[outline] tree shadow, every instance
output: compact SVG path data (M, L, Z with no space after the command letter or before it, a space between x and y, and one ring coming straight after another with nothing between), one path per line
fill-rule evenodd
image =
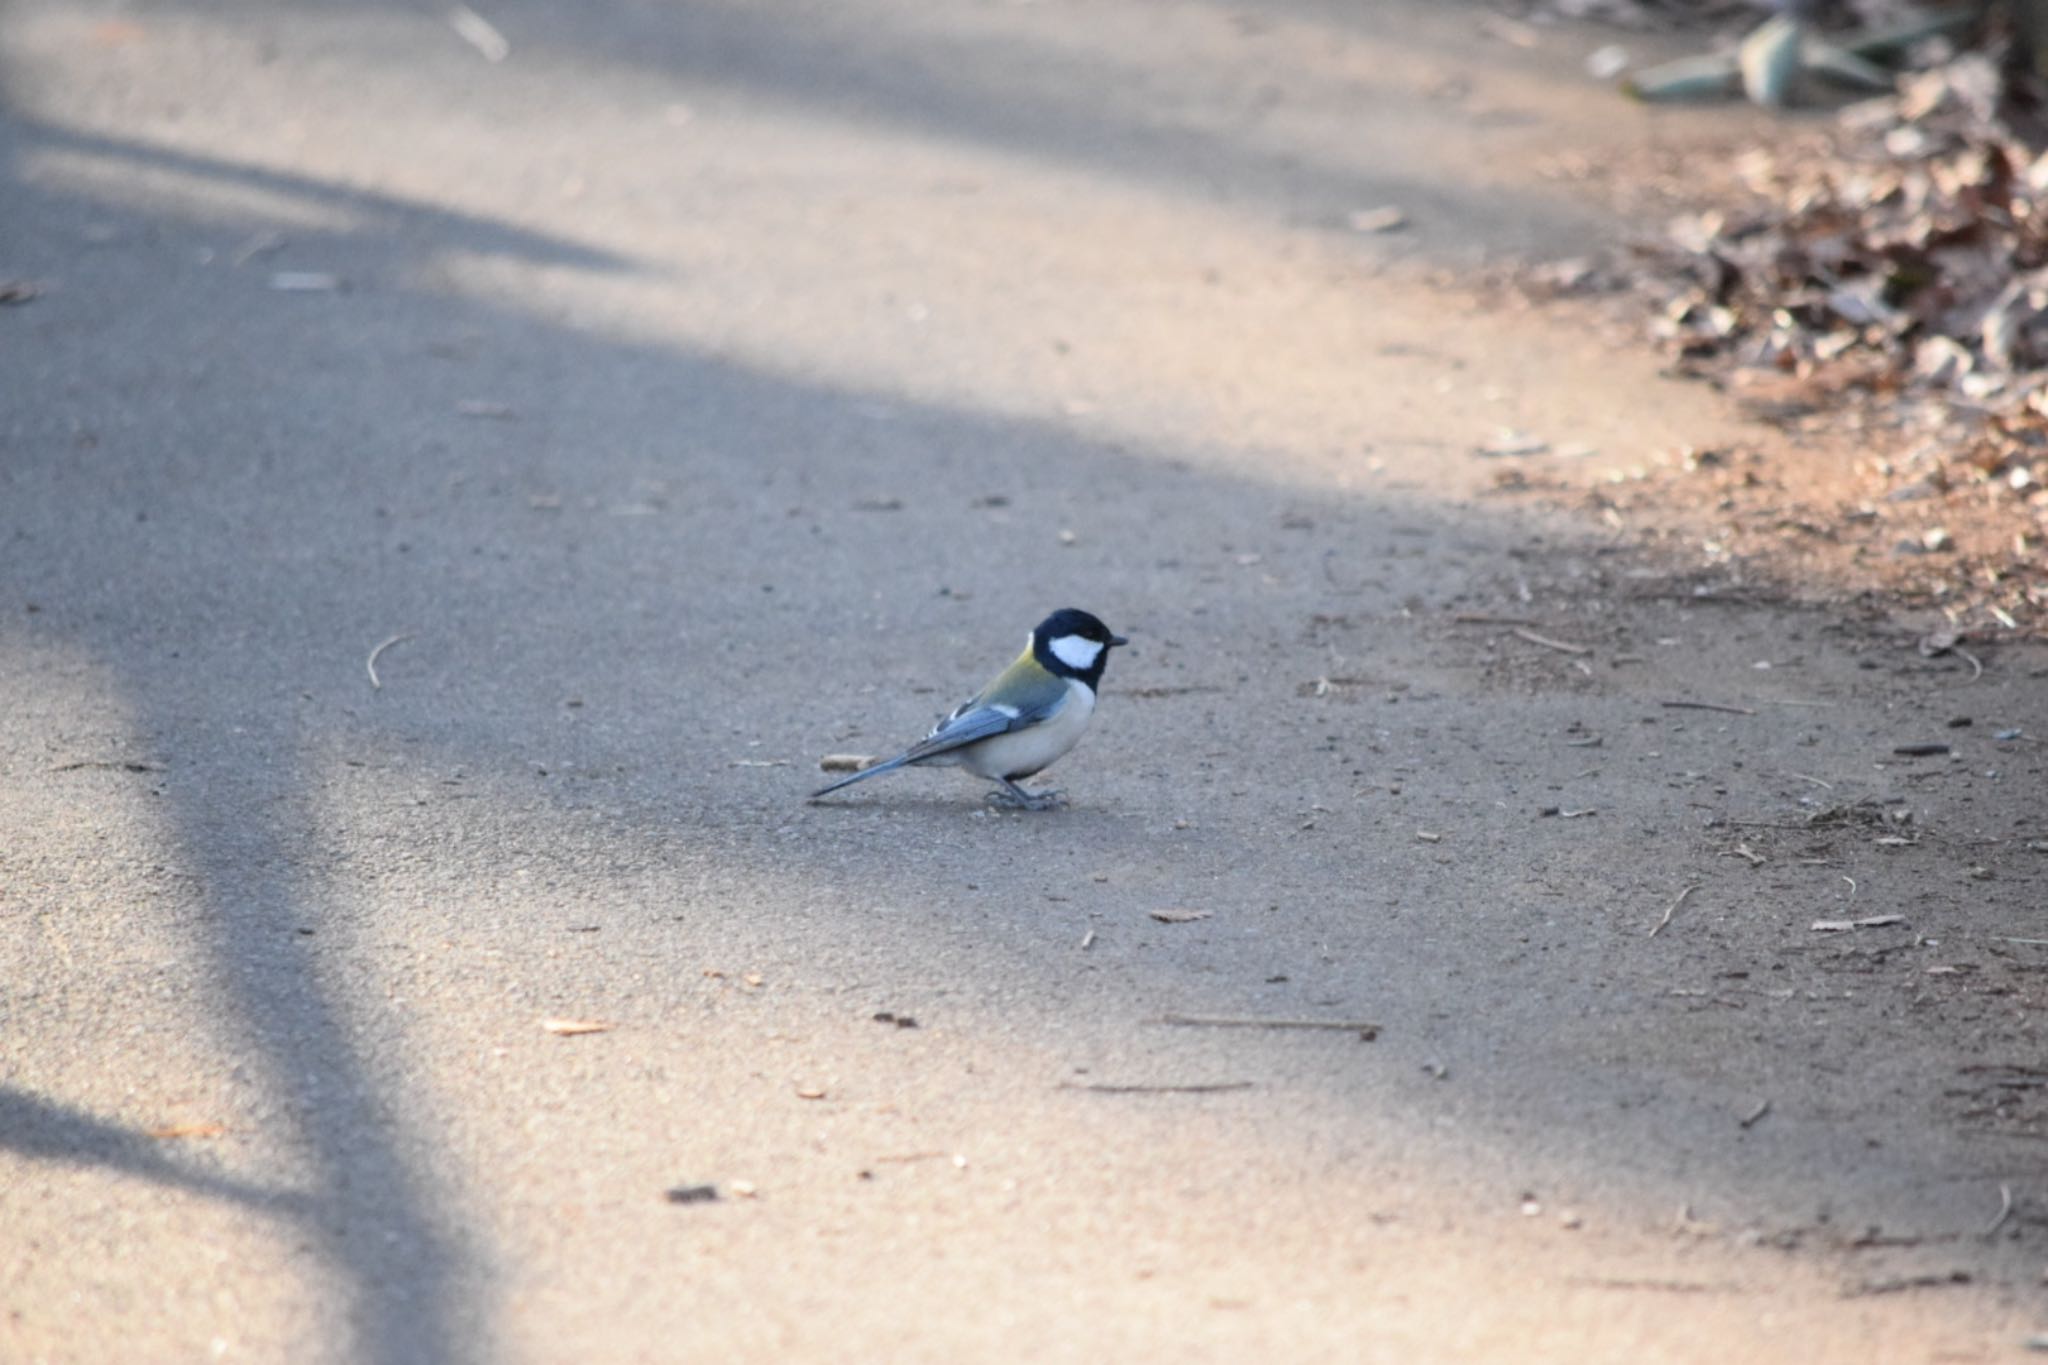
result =
M1085 27L1024 6L941 24L919 8L870 5L810 10L800 22L740 0L567 8L537 0L493 4L489 17L512 43L512 57L487 72L437 12L386 0L366 5L300 7L290 25L180 2L163 10L281 42L340 42L380 61L403 42L406 61L443 88L451 109L489 109L531 74L606 73L609 98L625 106L705 108L710 118L729 100L872 136L955 143L974 152L1150 188L1190 203L1240 205L1263 217L1343 229L1349 212L1393 203L1418 224L1418 231L1378 240L1384 249L1426 258L1576 250L1605 221L1576 184L1532 173L1559 141L1551 130L1583 76L1570 62L1539 76L1479 32L1484 6L1302 4L1247 10L1208 3L1093 16ZM1614 120L1582 120L1573 133L1591 137L1647 115L1618 103ZM1473 96L1472 84L1511 87L1499 97ZM1440 173L1446 160L1467 168L1461 177Z
M11 1086L0 1086L0 1148L22 1158L58 1164L97 1166L203 1198L225 1200L264 1214L287 1219L303 1219L311 1212L309 1201L297 1192L258 1185L201 1168L171 1156L161 1139Z

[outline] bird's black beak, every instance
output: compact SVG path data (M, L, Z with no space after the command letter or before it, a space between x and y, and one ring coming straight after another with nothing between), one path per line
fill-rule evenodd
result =
M1112 647L1124 646L1129 643L1126 637L1112 635L1107 644Z

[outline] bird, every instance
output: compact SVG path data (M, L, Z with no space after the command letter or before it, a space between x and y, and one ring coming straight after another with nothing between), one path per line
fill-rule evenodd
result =
M1074 747L1090 722L1109 651L1129 642L1087 611L1064 607L1048 616L1031 631L1023 651L1006 669L937 724L925 738L902 753L826 785L809 795L811 802L846 786L907 766L958 766L1000 785L989 798L1001 804L1035 810L1048 809L1064 800L1057 791L1026 792L1016 781L1039 773Z

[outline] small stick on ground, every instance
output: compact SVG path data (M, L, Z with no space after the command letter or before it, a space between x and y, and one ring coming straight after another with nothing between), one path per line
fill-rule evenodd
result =
M1055 1088L1109 1094L1200 1093L1217 1093L1247 1090L1253 1088L1254 1083L1250 1081L1180 1084L1126 1084L1080 1083L1062 1081Z
M1947 1288L1969 1285L1974 1282L1970 1271L1955 1270L1945 1273L1933 1273L1878 1280L1867 1280L1842 1291L1845 1298L1891 1294L1918 1289Z
M1742 1293L1741 1287L1735 1284L1669 1279L1602 1277L1573 1277L1566 1282L1589 1287L1618 1290L1681 1293Z
M1975 655L1959 646L1952 646L1951 651L1967 662L1973 670L1970 681L1974 682L1982 676L1983 670L1983 665Z
M1166 1014L1155 1020L1162 1025L1179 1026L1257 1028L1287 1030L1322 1030L1356 1032L1369 1041L1377 1037L1380 1026L1375 1022L1354 1020L1324 1020L1274 1017Z
M1573 644L1545 636L1527 628L1517 627L1509 632L1517 638L1547 648L1570 655L1581 656L1592 652L1590 647Z
M1771 1099L1767 1098L1762 1101L1746 1116L1739 1120L1739 1127L1746 1130L1752 1127L1768 1113L1772 1105Z
M1661 700L1659 705L1668 709L1692 709L1739 715L1752 716L1757 713L1752 709L1716 703L1685 700Z
M1666 909L1658 922L1649 932L1649 937L1654 937L1669 925L1675 912L1694 891L1698 890L1701 884L1694 883L1682 889Z
M1983 1230L1980 1235L1988 1240L1994 1237L2004 1225L2013 1211L2014 1202L2010 1185L2000 1184L2001 1206L1996 1216Z
M1091 928L1087 930L1079 945L1080 949L1085 951L1090 948L1097 936L1095 930Z
M392 636L376 645L366 659L366 668L373 690L381 690L381 682L376 667L378 659L385 650L398 644L415 638L416 632L407 632Z
M1483 613L1457 613L1451 618L1455 624L1478 625L1499 625L1531 627L1538 623L1531 618L1505 616Z

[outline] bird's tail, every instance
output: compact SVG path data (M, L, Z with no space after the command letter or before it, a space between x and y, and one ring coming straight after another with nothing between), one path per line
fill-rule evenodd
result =
M906 753L862 769L822 787L811 793L807 800L814 801L831 792L874 776L895 770L910 762L910 755Z

